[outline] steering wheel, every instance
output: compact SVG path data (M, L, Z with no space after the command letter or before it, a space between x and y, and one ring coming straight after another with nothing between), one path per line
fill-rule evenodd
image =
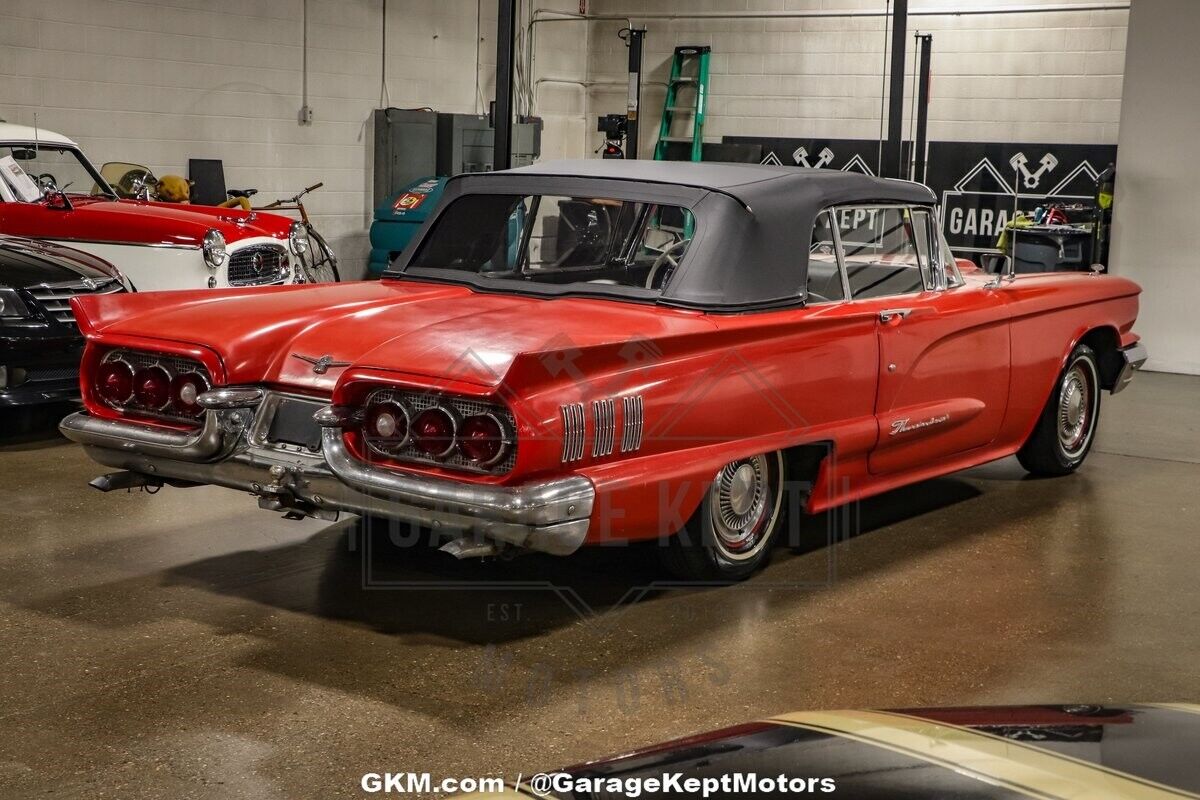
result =
M658 288L666 284L679 264L679 260L691 239L680 239L667 247L657 256L650 269L645 284L645 288L650 289L656 288L655 284L659 272L663 272Z
M127 198L144 199L150 199L147 197L139 198L147 188L148 184L155 183L156 179L149 170L142 168L135 168L126 171L115 184L119 194Z
M56 178L53 174L47 172L38 174L35 177L38 185L45 193L48 189L52 191L58 189Z

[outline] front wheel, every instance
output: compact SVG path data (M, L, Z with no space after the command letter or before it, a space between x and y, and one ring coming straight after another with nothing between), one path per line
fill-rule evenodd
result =
M771 546L785 518L785 463L781 451L729 462L719 471L699 507L683 529L666 541L659 551L664 566L677 578L692 581L724 581L745 579L769 561Z
M310 228L308 234L310 245L309 251L301 260L303 270L306 282L313 283L338 282L340 277L337 267L337 262L332 250L324 238L315 230Z
M1031 474L1045 476L1061 476L1075 471L1084 461L1092 444L1099 418L1101 388L1096 354L1088 345L1080 344L1073 350L1032 434L1017 454L1018 461Z

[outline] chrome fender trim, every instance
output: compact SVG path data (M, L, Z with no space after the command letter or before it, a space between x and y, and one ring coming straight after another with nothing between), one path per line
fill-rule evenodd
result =
M459 514L500 522L535 527L582 521L590 518L595 494L591 481L581 475L520 487L481 485L399 473L373 466L354 457L345 446L341 429L325 427L322 432L322 449L327 464L337 478L360 492L381 496L393 502L430 509L451 510Z
M154 457L185 461L207 461L221 452L225 439L220 419L216 414L207 413L201 428L194 432L185 432L152 427L146 425L99 418L83 412L76 412L63 419L59 425L59 430L67 439L82 444Z
M1129 385L1135 372L1140 369L1148 357L1148 350L1140 341L1119 351L1124 362L1111 390L1111 394L1115 394L1121 391Z

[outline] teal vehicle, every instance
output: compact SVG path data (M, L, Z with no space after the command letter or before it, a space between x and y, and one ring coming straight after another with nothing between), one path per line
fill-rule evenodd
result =
M369 235L371 247L368 266L369 277L379 278L395 257L402 253L417 232L438 205L448 177L430 177L415 181L389 199L376 209ZM519 246L519 240L525 217L524 208L517 208L509 221L510 236L509 259L514 262Z
M390 198L376 209L369 236L371 247L368 266L369 276L378 278L394 258L402 252L438 204L448 177L428 177L415 181Z

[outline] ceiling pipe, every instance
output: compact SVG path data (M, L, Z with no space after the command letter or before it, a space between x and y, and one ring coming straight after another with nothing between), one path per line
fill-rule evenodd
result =
M545 8L536 9L529 27L538 22L567 21L623 21L630 25L632 20L733 19L792 19L815 18L876 18L889 16L889 11L852 9L842 10L761 11L715 12L624 12L601 14L581 14ZM1099 11L1129 11L1130 1L1120 2L1065 3L1052 5L1020 6L986 6L958 9L915 8L908 11L908 16L968 16Z

